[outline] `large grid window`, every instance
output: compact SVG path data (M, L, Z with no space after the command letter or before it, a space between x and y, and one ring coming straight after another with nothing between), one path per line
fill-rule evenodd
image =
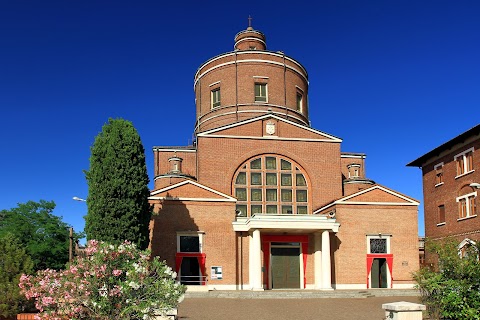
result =
M237 211L239 216L251 216L257 214L308 214L308 188L305 176L298 166L290 160L274 155L262 155L254 158L246 162L238 171L235 175L233 183L234 193L237 199Z

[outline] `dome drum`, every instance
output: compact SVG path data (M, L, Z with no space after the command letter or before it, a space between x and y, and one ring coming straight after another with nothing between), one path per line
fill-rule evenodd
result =
M305 70L298 62L279 53L263 51L241 51L218 56L208 61L201 66L196 73L194 86L196 98L197 114L196 132L200 132L239 121L243 119L256 117L271 112L309 127L308 114L308 76Z
M234 49L237 50L266 50L266 38L264 34L249 27L248 29L240 32L235 36L235 40Z

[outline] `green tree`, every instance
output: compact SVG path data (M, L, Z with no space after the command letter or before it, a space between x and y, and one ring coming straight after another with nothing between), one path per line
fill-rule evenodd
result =
M139 248L144 249L148 246L149 236L149 223L151 215L151 209L148 202L149 192L148 186L149 180L145 160L145 151L139 135L131 122L121 119L109 119L108 123L103 126L102 130L96 138L91 148L90 169L85 171L89 189L87 201L88 210L85 229L88 241L94 239L117 244L125 240L135 243Z
M423 268L413 275L421 292L422 296L422 302L427 305L427 309L431 319L448 319L452 320L469 319L469 320L480 319L480 315L477 310L480 310L480 269L479 254L480 246L472 242L464 248L462 258L459 254L458 245L454 242L449 240L447 241L433 241L427 242L427 250L431 253L438 255L438 269Z
M33 271L33 262L19 242L10 232L0 237L0 317L10 317L15 315L21 311L27 303L23 295L20 294L19 282L21 275L25 273L28 274Z
M29 201L26 203L19 203L17 207L9 210L4 210L0 211L0 236L10 233L14 235L25 249L28 255L32 258L35 270L39 270L48 268L55 269L60 269L65 267L69 257L69 225L62 221L61 217L57 216L52 213L55 207L55 203L51 201L40 200L39 202ZM82 235L78 234L74 234L74 238L78 239Z

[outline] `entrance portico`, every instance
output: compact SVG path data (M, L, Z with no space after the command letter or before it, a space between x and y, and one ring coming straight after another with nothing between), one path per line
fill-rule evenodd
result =
M249 268L250 289L255 290L263 290L267 288L272 289L272 274L271 266L272 248L293 246L300 248L299 265L300 280L298 288L306 288L306 271L308 251L308 234L314 234L314 289L321 290L332 290L331 280L330 233L338 233L339 225L336 220L322 215L287 215L257 214L248 218L238 218L232 224L235 231L242 232L246 231L250 233ZM262 244L263 242L264 269L266 281L265 286L262 282ZM274 258L279 255L277 250L273 254Z

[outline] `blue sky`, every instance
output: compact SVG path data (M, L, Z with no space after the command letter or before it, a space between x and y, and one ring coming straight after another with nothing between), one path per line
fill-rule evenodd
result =
M421 170L404 165L480 122L480 1L411 1L407 0L357 1L260 1L256 2L202 1L53 1L0 0L0 156L1 184L0 209L7 209L29 200L53 200L58 205L54 212L79 231L84 227L85 203L73 201L72 196L86 198L88 191L83 171L89 167L90 146L109 117L131 120L141 136L145 148L150 179L153 180L153 145L188 145L192 140L195 111L193 88L193 75L200 64L215 55L233 50L233 35L247 27L247 16L253 16L253 27L267 35L267 49L284 52L302 63L308 69L310 84L310 117L313 128L343 138L342 151L367 153L367 176L379 183L422 201ZM420 206L419 234L423 234L423 206Z

